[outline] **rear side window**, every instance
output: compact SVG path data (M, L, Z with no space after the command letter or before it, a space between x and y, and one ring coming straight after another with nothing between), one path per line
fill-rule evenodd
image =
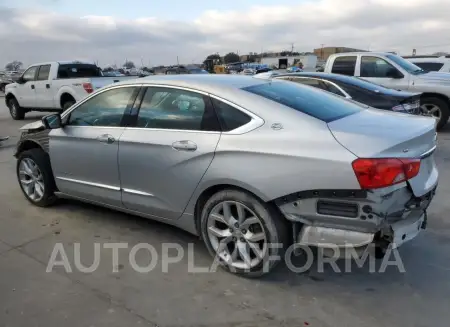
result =
M50 68L52 66L48 65L42 65L44 66L40 66L40 68L38 74L37 80L39 81L48 80L49 76Z
M444 64L442 63L425 62L422 62L418 63L413 63L417 66L421 68L426 71L438 71L442 68Z
M217 99L211 98L215 110L219 119L220 124L223 132L227 132L238 128L250 122L251 121L251 117L239 110Z
M100 77L102 76L101 69L95 65L89 64L60 64L58 70L58 78L62 79L67 78L71 78Z
M276 102L321 120L327 123L353 114L365 109L363 107L329 93L314 88L306 87L296 83L271 81L271 83L266 83L243 88L244 90Z
M355 72L357 57L355 56L342 56L344 57L339 57L335 58L332 68L332 73L346 75L350 76L354 76Z

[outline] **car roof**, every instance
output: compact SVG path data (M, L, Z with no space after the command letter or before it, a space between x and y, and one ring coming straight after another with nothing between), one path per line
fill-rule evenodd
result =
M220 94L224 89L233 90L270 82L263 80L254 78L250 76L239 75L215 74L182 74L180 75L154 75L136 79L128 80L110 85L111 86L136 84L137 85L146 84L174 86L183 87L214 94Z
M338 74L329 73L317 72L299 72L295 73L288 73L276 75L273 76L274 78L286 76L301 76L306 77L321 78L326 80L337 81L338 81L351 84L356 84L361 81L359 81L356 77ZM383 89L385 87L379 86ZM362 82L368 82L363 80Z
M333 54L330 55L330 57L332 56L336 57L341 56L360 55L377 55L381 56L392 55L396 55L396 54L388 52L371 52L362 51L358 52L345 52Z

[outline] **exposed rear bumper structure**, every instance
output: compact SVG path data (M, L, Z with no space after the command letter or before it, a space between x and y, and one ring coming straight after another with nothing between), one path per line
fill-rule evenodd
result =
M278 199L276 203L286 218L299 227L294 230L294 239L296 244L304 246L350 248L362 248L372 243L389 244L396 247L416 237L422 229L426 229L426 211L435 193L436 188L420 198L414 196L406 182L382 189L369 191L320 191L302 192Z

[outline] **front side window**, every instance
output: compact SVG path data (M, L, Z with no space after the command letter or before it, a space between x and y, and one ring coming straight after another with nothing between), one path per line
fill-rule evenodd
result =
M274 82L261 84L243 88L244 90L257 95L286 106L292 109L314 117L327 123L362 111L365 108L343 98L312 88L306 88L294 83Z
M23 76L23 80L27 82L28 81L34 81L35 79L36 73L38 68L36 65L35 67L31 67L27 70L24 72Z
M251 121L251 117L239 110L219 100L212 98L212 102L215 110L217 114L222 130L222 131L226 132L231 131L240 127L250 122Z
M209 97L198 93L179 89L158 87L149 87L142 101L139 111L137 127L146 128L180 130L213 131L220 131L220 127Z
M74 126L107 126L116 127L120 126L126 110L131 106L136 94L136 87L123 87L105 91L91 98L79 106L71 112L68 120L67 125Z
M385 78L391 78L390 73L393 70L398 70L385 60L381 58L377 57L367 56L362 56L361 61L360 77Z
M335 58L332 68L332 73L351 76L354 76L355 72L357 57L355 56L343 56Z

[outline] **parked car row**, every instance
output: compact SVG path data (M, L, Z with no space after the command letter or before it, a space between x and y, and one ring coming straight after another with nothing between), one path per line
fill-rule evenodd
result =
M92 93L63 112L50 115L37 122L25 125L16 149L18 182L26 199L35 205L45 207L52 205L61 197L76 199L175 225L201 237L210 253L230 272L257 277L272 271L289 245L347 248L351 246L361 252L374 243L380 257L391 244L399 246L417 236L427 225L426 211L434 196L438 182L438 173L434 159L436 144L435 118L374 109L354 100L371 88L372 104L398 111L410 111L420 95L384 89L365 82L357 83L351 78L299 73L268 78L234 75L195 74L154 76L109 85Z
M358 77L391 89L408 91L413 92L421 92L420 103L422 112L433 116L438 120L436 128L440 129L445 126L449 118L450 112L450 74L439 72L428 72L417 66L411 62L401 57L391 53L357 52L351 53L346 53L334 54L329 57L324 68L324 72Z

